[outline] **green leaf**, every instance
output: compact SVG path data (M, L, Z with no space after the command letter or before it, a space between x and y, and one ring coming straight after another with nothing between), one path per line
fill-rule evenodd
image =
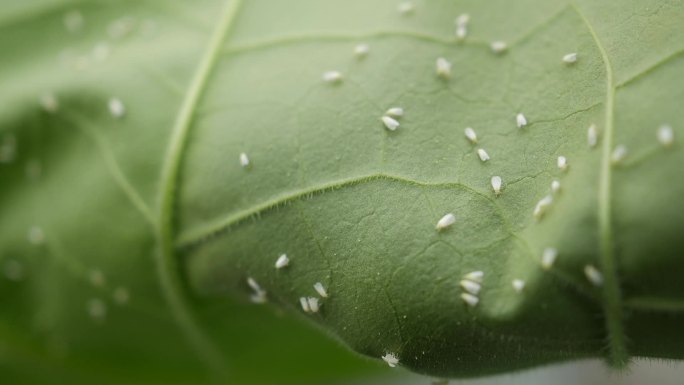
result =
M6 5L0 17L0 182L0 259L5 277L0 280L0 368L7 377L37 382L89 382L106 372L111 383L194 383L229 379L242 384L303 383L376 372L381 364L355 358L296 319L307 319L359 353L377 359L391 352L405 368L435 376L476 376L582 357L605 357L612 366L623 367L632 356L682 358L684 296L681 227L684 223L682 163L684 79L684 5L679 1L415 1L412 12L399 13L397 1L132 1L74 1L32 0ZM485 273L475 307L467 304L460 281L473 270ZM313 287L319 281L328 292L316 313L301 311L300 297L320 297ZM380 119L391 106L405 109L396 131L387 130ZM454 19L467 12L470 16L465 40L456 39ZM667 146L657 141L658 128L666 124L673 128L675 142ZM440 56L452 63L451 76L438 76L435 63ZM542 258L546 248L557 249L556 264L545 270ZM255 295L291 315L247 303ZM447 213L455 214L455 223L439 231L435 224ZM343 74L339 82L325 82L321 76L332 69ZM598 146L587 145L589 126L597 127ZM464 137L464 128L473 127L479 139L475 146ZM289 256L289 265L279 270L273 266L281 253ZM624 160L611 161L618 146L628 149ZM500 195L490 186L493 175L503 179ZM496 54L489 44L503 40L508 49ZM369 45L368 55L354 55L356 45ZM516 114L523 113L528 124L516 128ZM568 159L565 171L556 166L559 155ZM492 158L483 163L477 155L480 147ZM578 53L574 64L561 60L568 53ZM525 281L523 290L514 290L513 279ZM249 166L240 165L241 152L249 158ZM533 211L549 195L553 202ZM264 291L255 293L250 278Z

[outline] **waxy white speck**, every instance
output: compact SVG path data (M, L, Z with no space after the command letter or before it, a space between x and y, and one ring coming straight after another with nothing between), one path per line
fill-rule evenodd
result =
M113 21L108 25L107 30L108 35L113 39L119 39L124 37L130 34L134 30L136 22L134 18L127 16L125 16Z
M123 103L120 99L116 98L111 98L108 102L108 108L111 115L116 118L122 118L125 114L126 110L124 105Z
M536 220L540 220L544 215L550 206L553 202L553 199L551 195L547 195L539 201L538 202L535 207L533 212L533 216Z
M468 293L462 293L460 296L463 301L468 305L471 307L475 307L478 303L480 299L476 296Z
M58 111L59 107L59 105L58 101L54 95L50 93L45 93L47 94L42 95L40 99L40 103L44 111L45 111L49 113L54 113Z
M498 54L502 53L508 49L506 48L508 48L506 43L502 41L495 41L491 43L490 47L493 52Z
M318 312L320 308L319 305L319 299L315 297L309 297L308 299L307 297L308 306L311 312L316 313Z
M5 276L8 280L16 282L21 281L24 277L24 266L17 261L13 259L8 259L4 261L3 271Z
M458 26L462 25L466 25L469 23L470 19L470 15L466 13L459 15L455 20L455 24Z
M113 296L114 300L117 304L122 305L128 303L128 302L130 298L130 294L128 290L124 287L117 287L114 291Z
M588 129L587 132L587 141L588 145L592 148L596 146L598 142L598 132L597 128L595 124L591 124Z
M480 292L481 288L481 287L480 283L479 283L463 279L465 280L461 280L460 283L459 283L462 289L471 294L476 295Z
M399 360L394 353L388 353L384 355L383 354L382 358L388 365L389 367L394 368L399 364Z
M527 125L528 123L526 118L523 113L518 113L516 116L516 124L518 128L521 128Z
M595 286L601 286L603 283L603 276L602 274L595 266L591 265L586 265L584 268L584 273L589 282Z
M0 164L5 163L13 163L16 157L17 147L17 142L16 137L12 134L7 134L3 135L2 142L0 145Z
M525 281L524 281L520 279L514 279L512 282L512 286L514 290L518 293L520 293L524 290L525 286Z
M398 5L397 9L400 14L404 15L412 13L415 9L413 3L409 2L403 2Z
M370 48L368 44L362 43L357 45L356 45L354 49L354 55L358 58L362 58L368 55Z
M104 42L101 42L96 44L94 48L93 47L92 55L95 60L99 62L103 62L104 61L109 57L110 51L108 44Z
M304 312L310 312L309 304L308 303L307 298L303 297L300 297L300 304Z
M246 153L242 152L244 153L240 153L239 158L239 162L242 167L246 167L250 165L250 161Z
M29 180L34 181L39 180L42 175L42 162L38 159L31 159L26 163L25 170L26 176Z
M403 116L404 115L404 111L403 108L399 107L390 107L385 113L385 115L394 118L398 118Z
M325 82L330 83L337 83L341 82L342 78L342 74L338 71L333 70L331 71L325 71L322 77Z
M100 321L104 319L106 315L107 311L107 307L105 303L100 299L95 298L88 301L87 306L88 313L90 317L96 320Z
M483 271L473 271L464 275L464 279L479 283L483 283L482 282L484 274Z
M30 243L34 245L40 245L44 243L45 241L45 235L42 229L43 228L37 227L39 226L34 226L29 229L27 237L29 242Z
M78 32L83 29L84 23L84 18L81 12L77 10L73 10L65 14L63 20L64 24L66 28L69 32L74 33Z
M553 265L554 264L558 254L557 249L549 247L549 248L544 249L542 255L542 268L546 270L549 270Z
M662 125L657 132L657 138L660 143L665 147L671 147L674 142L674 132L672 127L668 125Z
M456 220L455 214L451 213L447 213L449 214L444 215L437 223L435 227L437 230L441 230L446 228L454 224Z
M248 285L255 291L260 291L262 290L260 286L252 277L248 277L247 280Z
M449 78L451 75L452 64L446 59L442 57L441 57L436 60L436 74L440 77L445 78Z
M383 116L381 119L386 128L391 131L395 131L400 125L398 121L391 117L387 116Z
M467 26L463 25L458 25L456 28L455 34L458 39L461 40L465 39L465 38L467 35Z
M266 301L266 291L262 289L258 283L251 277L248 277L247 280L248 285L251 287L254 292L250 298L252 302L257 303L265 303Z
M467 36L467 27L470 19L470 15L468 14L462 14L457 17L455 21L456 27L456 34L457 38L462 40L463 39Z
M498 195L501 193L502 183L502 178L499 176L493 176L491 179L491 185L496 195Z
M560 181L556 180L553 180L551 184L551 189L554 194L555 194L559 193L561 189L561 185Z
M564 156L559 156L557 159L557 167L562 171L566 171L568 167L568 165L567 158Z
M279 256L275 263L275 268L277 269L281 269L289 265L290 260L286 254L283 254Z
M482 162L486 162L486 161L490 160L490 156L488 154L484 149L481 148L477 150L477 153L479 157Z
M478 140L477 137L477 135L473 128L469 127L468 127L464 129L464 133L466 137L471 143L476 144Z
M563 62L567 64L572 64L576 62L577 60L577 53L569 53L565 55L564 55L562 59Z
M97 269L94 269L89 272L89 280L92 285L96 287L101 287L105 285L105 277L101 270Z
M611 160L612 164L616 165L620 163L626 158L628 150L627 150L626 146L622 145L618 145L613 151L611 155Z
M325 288L321 282L316 282L313 287L316 291L321 297L326 298L328 297L328 294Z

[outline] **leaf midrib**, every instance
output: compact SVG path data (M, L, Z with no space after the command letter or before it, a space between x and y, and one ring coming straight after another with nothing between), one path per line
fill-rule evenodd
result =
M158 218L156 236L158 250L155 256L157 272L163 294L177 323L190 344L204 361L218 373L226 373L224 361L218 348L205 334L198 324L189 307L176 258L174 243L176 234L175 224L176 192L181 161L187 144L188 134L193 122L196 111L220 54L222 45L228 37L236 15L243 0L227 0L222 15L210 40L206 51L187 90L173 127L162 169L159 196Z
M606 86L605 123L603 135L598 194L598 214L599 254L604 278L603 291L603 300L604 314L609 342L609 363L616 367L625 367L629 358L623 324L621 292L615 259L612 220L612 172L611 155L614 138L614 102L616 90L612 64L605 48L593 27L578 5L573 2L572 6L590 33L600 53L605 66L606 76Z

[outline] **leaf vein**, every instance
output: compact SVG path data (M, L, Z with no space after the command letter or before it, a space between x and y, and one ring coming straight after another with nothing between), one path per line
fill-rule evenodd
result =
M598 217L600 257L604 278L603 291L605 321L610 344L609 363L617 367L622 367L627 364L629 357L624 330L621 294L613 241L612 212L611 196L612 192L612 171L610 155L612 151L614 137L614 115L615 83L612 65L607 52L592 25L579 6L573 3L573 8L590 33L600 53L605 66L606 76L606 95L605 132L602 147L598 199Z
M241 4L241 0L228 0L219 22L209 42L207 50L200 63L190 84L174 124L161 175L157 231L157 242L159 249L156 255L157 274L166 300L179 326L192 346L217 373L225 373L224 363L220 351L201 329L191 312L184 294L184 286L181 278L174 247L175 227L176 191L181 163L189 132L194 120L196 110L219 56L220 48L229 35L233 22Z

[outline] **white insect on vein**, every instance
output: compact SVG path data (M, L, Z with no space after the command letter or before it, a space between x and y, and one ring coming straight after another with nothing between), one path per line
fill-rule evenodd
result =
M343 78L342 74L339 71L333 70L329 71L324 72L322 78L325 82L333 84L340 83Z
M551 195L547 195L539 201L537 203L533 211L533 216L535 220L539 221L544 215L546 213L553 202L553 199Z
M525 281L520 279L514 279L511 283L513 288L517 293L521 293L524 290L525 286Z
M498 54L502 53L506 51L508 47L506 43L502 41L495 41L490 44L491 49L494 53Z
M660 143L666 148L671 147L674 142L674 132L672 127L668 125L662 125L657 132L657 138Z
M389 367L394 368L399 364L399 360L397 356L393 353L389 353L389 352L382 356L383 360L387 363Z
M120 99L116 98L111 98L108 102L108 108L111 115L115 118L121 118L125 115L126 111L126 109L123 103Z
M250 298L252 302L257 303L265 303L266 301L266 291L262 289L258 283L251 277L248 277L247 280L248 285L252 288L253 292L253 293Z
M593 148L597 145L598 141L598 132L597 127L595 124L591 124L588 129L587 132L587 142L589 146L589 147Z
M485 162L491 159L489 155L484 149L480 148L477 151L477 153L479 157L482 162Z
M435 227L437 231L445 229L449 227L455 223L456 219L455 215L453 213L449 213L440 218Z
M275 268L278 269L282 269L288 266L290 261L290 260L286 254L281 254L278 258L275 263Z
M316 291L321 297L326 298L328 297L328 294L325 288L321 282L316 282L313 286Z
M249 158L246 153L242 152L239 156L239 161L240 165L244 168L248 167L250 165L250 161Z
M611 155L611 162L613 165L617 165L621 163L626 157L628 152L627 147L623 145L619 145L617 146L616 146Z
M552 193L556 194L560 192L561 188L561 184L560 181L556 180L553 180L551 184L551 187Z
M518 113L516 116L516 124L518 128L521 128L527 125L528 123L526 118L523 113Z
M441 57L436 60L436 72L437 76L444 78L449 78L451 75L452 64L446 59L442 57Z
M478 142L477 135L473 128L469 127L468 127L464 129L464 133L466 137L472 144L476 144Z
M584 268L584 273L589 282L595 286L601 286L603 283L603 276L601 273L595 266L591 265L586 265Z
M562 61L567 64L573 64L577 61L577 57L578 57L577 53L568 53L562 57Z
M502 178L499 176L493 176L491 179L491 185L494 191L495 195L500 195L502 187Z
M457 17L455 21L456 27L456 37L460 40L464 40L467 35L468 29L467 31L468 24L470 20L470 15L468 14L462 14Z
M557 249L550 247L543 249L542 258L542 262L541 262L543 270L548 270L552 267L556 260L558 253Z

